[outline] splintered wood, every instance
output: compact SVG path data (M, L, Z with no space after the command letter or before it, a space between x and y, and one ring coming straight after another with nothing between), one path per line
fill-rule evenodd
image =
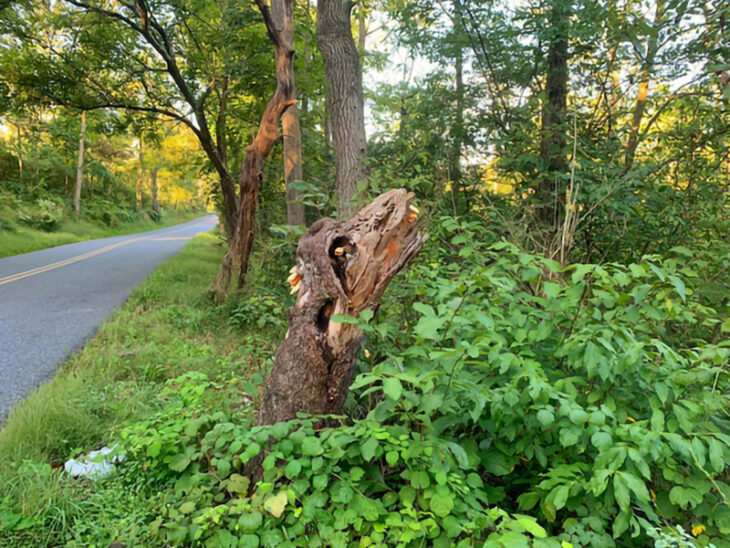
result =
M348 221L336 221L328 218L315 222L299 242L296 264L291 270L288 280L292 293L298 293L296 302L289 312L289 330L277 353L262 401L258 424L270 424L295 418L298 412L313 414L337 414L342 412L362 339L362 332L353 324L330 321L333 315L346 314L357 318L363 310L377 311L384 292L391 280L420 250L428 236L421 231L419 210L411 204L414 195L400 188L381 195Z

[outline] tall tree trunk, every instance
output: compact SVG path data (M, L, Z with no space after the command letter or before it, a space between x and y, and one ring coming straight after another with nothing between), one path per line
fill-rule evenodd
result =
M143 156L144 152L143 141L140 135L139 144L139 163L140 171L139 176L137 180L136 187L136 208L138 211L142 211L143 205L143 188L145 172Z
M327 218L315 222L299 242L295 267L289 280L298 295L295 305L289 310L289 329L277 352L261 403L258 419L259 426L294 419L299 412L311 414L341 414L346 400L363 334L354 324L330 322L334 314L346 314L357 318L365 310L376 312L384 292L392 279L418 252L427 238L421 231L416 209L411 206L414 195L403 189L394 189L380 196L348 221L337 221Z
M464 110L463 56L462 47L458 46L455 57L455 78L456 100L456 117L454 125L451 129L452 135L452 144L450 156L450 178L454 186L458 187L461 180L461 164L460 164L464 135L464 124L463 120ZM462 20L463 19L461 1L455 0L453 2L455 15L454 20L454 32L458 39L458 35L463 33Z
M328 111L331 122L332 142L335 159L335 183L340 217L348 218L357 208L357 198L358 184L366 180L367 170L364 161L367 154L362 83L362 76L357 48L352 35L350 14L354 4L350 1L334 0L317 0L317 42L323 58L328 91L327 96Z
M554 227L559 225L565 198L565 188L561 180L566 176L568 166L564 150L566 143L565 137L568 87L568 39L571 9L570 3L562 0L551 0L549 27L549 41L547 62L546 89L547 100L543 104L541 120L541 134L540 151L543 162L543 171L540 175L535 195L536 201L536 215L539 220Z
M209 152L209 157L217 159L213 162L219 174L223 200L224 226L228 243L232 245L235 234L238 211L238 198L236 194L236 183L228 167L228 152L226 132L227 128L227 112L229 92L229 79L226 75L215 88L218 98L218 114L215 126L216 141L214 151ZM213 144L209 132L201 134L201 140L211 140L207 146L212 148Z
M657 0L656 2L653 26L650 30L643 62L641 64L637 97L632 117L632 122L625 150L623 174L627 173L633 166L635 155L639 142L639 133L645 110L652 69L658 49L658 37L665 6L664 0Z
M293 0L283 0L283 25L280 29L273 22L269 8L264 0L255 0L267 27L268 35L276 49L276 65L277 87L263 114L258 131L252 144L247 147L241 169L241 191L238 210L238 222L233 240L222 262L211 290L217 302L222 301L228 291L233 273L234 265L238 262L238 288L243 286L253 243L255 215L260 189L263 179L262 168L267 157L274 145L280 138L278 127L281 116L287 109L296 103L294 86L292 34L286 35L283 31L283 27L293 26Z
M16 125L17 141L16 147L17 151L18 162L19 176L19 180L20 186L22 189L23 181L23 161L22 138L21 127L19 123Z
M151 190L152 204L154 212L159 215L159 210L158 187L158 179L157 179L159 167L155 165L151 173L150 190Z
M77 167L75 192L74 197L74 208L76 217L79 218L80 212L81 195L84 171L84 151L86 127L86 111L82 109L81 116L81 124L79 141Z
M287 211L286 220L288 225L301 226L306 224L304 206L301 202L302 198L301 194L292 184L302 180L302 152L301 131L297 107L295 103L283 113L281 119L283 138L284 166L286 193L286 205ZM287 42L292 44L294 31L293 26L293 20L288 21L284 16L284 6L285 0L271 0L271 15L275 25L281 32ZM292 86L295 86L295 76L292 71Z

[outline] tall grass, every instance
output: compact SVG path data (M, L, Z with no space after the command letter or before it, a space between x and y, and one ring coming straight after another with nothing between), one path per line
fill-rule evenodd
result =
M108 545L119 537L132 545L145 545L145 533L163 505L165 493L151 485L119 475L92 483L69 478L61 469L62 461L114 441L122 427L144 420L159 409L160 393L167 380L190 371L201 371L213 379L245 378L266 368L284 328L284 309L292 300L283 284L273 285L264 273L251 276L251 293L232 297L224 306L215 307L206 294L225 250L216 236L202 234L188 242L179 255L164 264L133 293L125 306L112 316L80 353L64 364L56 377L14 406L0 432L0 547ZM275 260L259 251L254 260L285 268L290 259Z

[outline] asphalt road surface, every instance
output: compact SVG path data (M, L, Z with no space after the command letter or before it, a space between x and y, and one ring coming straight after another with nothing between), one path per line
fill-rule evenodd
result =
M215 214L181 225L154 231L76 243L0 259L0 425L14 403L35 388L52 377L57 367L92 337L100 325L110 313L125 302L131 291L163 262L177 254L188 239L199 233L211 231L218 222Z

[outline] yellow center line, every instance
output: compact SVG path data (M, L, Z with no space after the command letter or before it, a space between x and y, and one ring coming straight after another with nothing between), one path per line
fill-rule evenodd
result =
M29 270L0 278L0 285L2 285L45 272L75 263L95 256L120 247L129 244L150 238L152 236L147 236L134 239L122 241L81 255Z

